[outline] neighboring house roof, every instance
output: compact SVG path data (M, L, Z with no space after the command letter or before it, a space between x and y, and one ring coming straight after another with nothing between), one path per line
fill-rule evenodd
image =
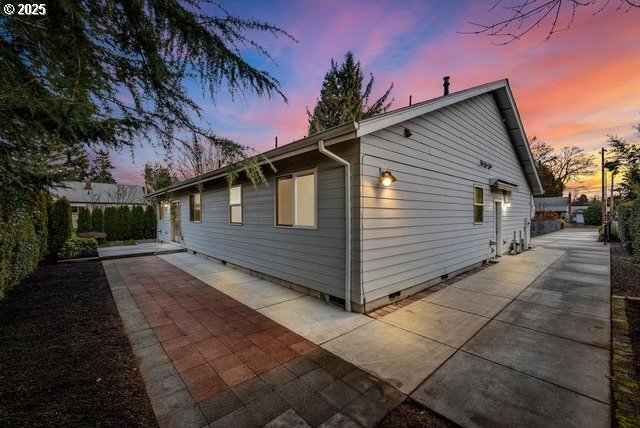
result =
M534 197L534 204L537 212L567 212L569 206L567 197Z
M91 183L91 191L86 191L86 182L68 181L64 181L61 187L52 188L51 192L59 198L65 197L72 203L105 204L147 204L142 186L126 184Z
M582 205L578 206L572 206L571 208L572 214L584 213L583 212L590 206L586 205Z
M500 111L508 133L533 194L538 195L544 192L537 172L532 154L528 144L522 123L507 79L503 79L446 95L378 115L361 121L344 124L266 152L260 155L272 162L280 159L315 150L319 140L324 140L327 146L351 139L360 137L428 113L472 98L487 93L492 93ZM149 193L147 197L160 195L171 191L189 187L197 183L213 180L223 176L229 171L229 167L224 167Z

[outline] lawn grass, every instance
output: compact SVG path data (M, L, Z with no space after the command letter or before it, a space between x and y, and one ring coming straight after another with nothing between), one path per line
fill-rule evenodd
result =
M101 264L97 261L45 265L12 291L0 305L0 427L158 427L157 423L136 364L130 344L123 330L120 318Z

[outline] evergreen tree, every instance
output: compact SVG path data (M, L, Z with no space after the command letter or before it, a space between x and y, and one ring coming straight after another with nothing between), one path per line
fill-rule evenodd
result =
M117 212L115 207L107 207L104 211L103 219L104 227L104 231L107 235L107 240L114 241L118 239L117 222Z
M368 83L363 88L364 78L360 63L355 61L353 54L350 50L345 56L344 62L339 66L332 58L330 69L325 75L319 99L312 113L307 109L309 124L309 136L330 128L350 122L357 121L385 112L389 109L392 101L387 101L393 88L392 83L383 95L370 105L369 101L375 80L371 72Z
M63 168L65 169L64 176L64 180L85 182L89 178L90 166L90 161L85 149L79 149L76 154L70 150L65 153L66 158L63 164Z
M257 48L258 55L269 56L267 52L251 35L266 33L275 37L291 37L284 30L261 21L239 18L208 2L118 1L55 0L46 4L46 16L27 20L17 15L1 17L0 52L0 92L2 99L0 120L0 187L28 191L42 189L63 178L51 165L61 165L67 152L86 148L89 143L109 148L131 146L138 136L169 149L187 131L209 135L208 125L201 121L202 107L191 97L186 85L187 80L201 82L201 91L214 101L219 90L226 88L233 96L251 92L264 97L284 97L278 81L265 71L257 69L244 59L245 47Z
M111 162L108 150L99 149L101 150L96 151L96 157L91 168L89 175L89 179L94 182L99 183L108 183L115 184L116 182L112 174L111 170L116 169Z
M77 226L76 233L88 232L92 231L92 223L91 214L88 208L80 207L78 213Z
M154 208L151 204L146 206L145 213L145 239L156 239L157 235L157 216Z
M69 201L65 198L61 198L54 202L50 207L48 219L48 235L49 251L51 255L55 257L66 241L71 237L73 228L72 224L71 209Z
M145 223L144 208L141 206L136 206L131 210L130 219L130 226L129 231L131 239L135 239L137 240L145 238Z
M143 172L146 188L151 191L167 187L177 181L175 176L169 167L161 165L160 163L150 164L152 163L146 163Z
M116 234L118 240L126 240L131 239L130 232L130 208L127 206L121 206L117 208L116 221Z
M92 231L97 232L103 232L104 230L104 217L103 210L100 208L94 208L91 214L91 217Z

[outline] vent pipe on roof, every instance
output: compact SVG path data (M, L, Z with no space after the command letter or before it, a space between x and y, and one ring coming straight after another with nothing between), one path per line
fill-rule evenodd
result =
M449 88L450 84L449 82L450 76L445 76L444 78L443 76L444 84L443 82L444 92L444 96L448 95L449 93Z

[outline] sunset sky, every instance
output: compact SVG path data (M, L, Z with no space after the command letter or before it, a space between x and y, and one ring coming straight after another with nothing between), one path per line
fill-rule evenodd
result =
M298 40L275 39L265 34L256 34L256 40L262 43L273 57L271 61L250 51L243 52L255 67L267 70L280 81L289 102L285 104L281 99L260 99L250 94L234 101L223 91L214 102L203 97L197 84L189 84L193 96L202 106L208 122L217 134L262 151L271 149L276 135L281 145L303 137L307 130L306 107L313 108L331 59L342 60L346 51L352 50L366 73L373 72L376 79L375 91L379 94L393 81L393 108L406 106L411 94L414 102L440 96L442 92L442 76L451 75L452 91L504 78L509 79L528 137L536 136L556 147L576 145L594 153L606 142L607 134L616 134L634 142L640 139L632 126L640 121L640 10L622 11L616 9L618 2L614 1L604 10L594 15L598 7L580 9L571 29L556 34L546 41L544 28L508 45L495 45L501 40L480 35L459 34L473 28L468 21L488 23L500 18L500 10L488 11L493 2L411 1L234 1L221 2L230 13L246 18L255 18L283 28ZM160 160L164 154L150 147L137 145L132 156L129 150L111 154L116 168L113 175L121 183L142 183L140 172L145 162ZM593 185L587 179L579 192Z

